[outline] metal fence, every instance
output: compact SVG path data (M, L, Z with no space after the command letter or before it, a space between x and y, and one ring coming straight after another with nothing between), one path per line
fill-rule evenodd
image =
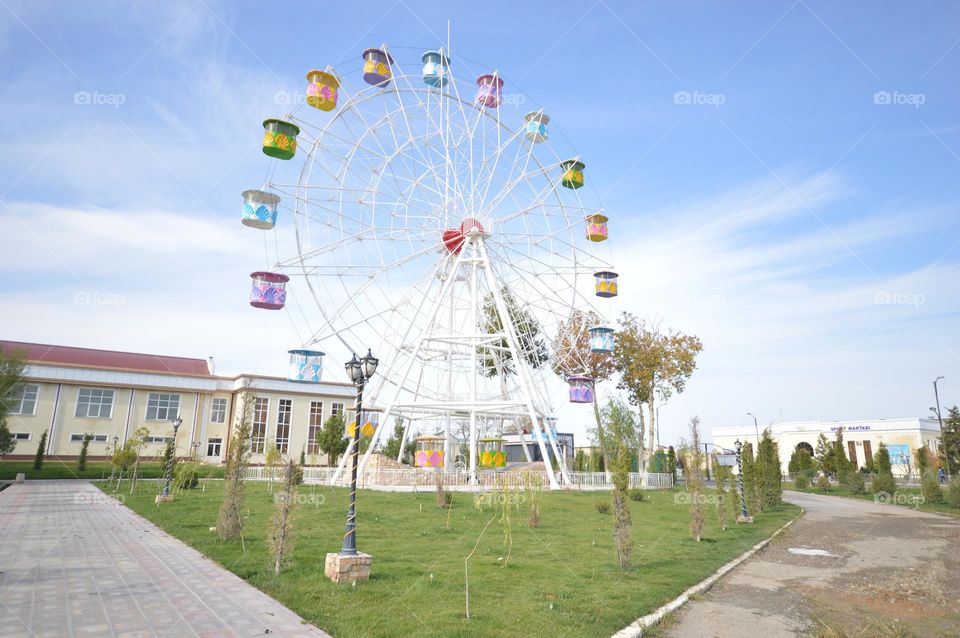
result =
M404 469L391 469L367 468L358 478L359 487L387 489L401 488L432 488L437 484L438 474L435 470L414 468ZM440 473L445 489L483 489L492 487L498 479L511 487L523 487L528 475L539 476L545 488L549 485L548 474L543 471L478 471L476 483L469 481L469 472L453 471ZM563 488L579 490L606 490L612 488L612 477L605 472L569 472L570 484L562 484ZM630 473L629 487L644 489L672 489L673 477L667 473ZM304 484L330 484L337 469L329 467L305 467L304 472ZM247 480L280 480L284 468L249 467L246 474ZM349 485L349 472L344 472L339 481L338 485Z

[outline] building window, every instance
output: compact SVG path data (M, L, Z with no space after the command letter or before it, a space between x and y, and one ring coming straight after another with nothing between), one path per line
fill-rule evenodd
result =
M280 399L278 406L278 416L275 440L277 449L283 454L288 453L289 441L289 437L292 409L292 399Z
M103 443L107 442L108 438L108 434L92 434L91 437L91 442ZM75 433L70 435L70 443L82 443L84 439L87 435L82 433L78 434Z
M39 385L35 384L23 384L13 389L10 394L10 415L35 415L39 389Z
M255 400L253 413L251 437L251 452L255 454L260 454L264 453L266 431L269 402L268 398L257 397Z
M180 394L154 393L150 393L147 407L146 420L152 420L171 421L179 415L180 399Z
M341 418L344 414L344 403L334 402L331 405L331 417L341 416Z
M220 457L221 453L222 438L219 437L215 438L208 438L207 457Z
M314 455L320 453L318 439L322 430L323 422L323 402L319 401L311 401L310 408L307 448L307 453Z
M212 400L211 415L211 423L225 423L226 420L227 398L215 398Z
M27 432L16 432L12 433L14 440L31 440L31 433Z
M79 418L91 418L108 419L112 418L112 411L114 399L114 390L105 389L79 388L75 416Z
M142 439L146 443L159 443L166 444L172 441L173 437L157 436L147 436Z

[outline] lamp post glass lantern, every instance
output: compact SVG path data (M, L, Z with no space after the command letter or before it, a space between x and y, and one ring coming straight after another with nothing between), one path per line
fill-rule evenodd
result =
M170 446L170 455L167 461L165 472L165 483L163 497L169 497L170 491L170 485L172 477L173 464L175 455L177 431L182 423L182 419L178 416L173 422L173 437Z
M351 434L351 482L349 500L349 506L341 555L354 556L358 554L356 543L356 497L359 450L358 439L361 427L363 390L366 382L375 374L379 361L368 348L368 353L360 360L354 353L350 361L345 363L345 369L348 376L355 385L357 392L355 407L355 416L357 423Z

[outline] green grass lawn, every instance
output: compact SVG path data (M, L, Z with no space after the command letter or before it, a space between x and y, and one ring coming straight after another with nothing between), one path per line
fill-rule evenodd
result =
M931 503L917 503L913 499L922 497L921 489L916 488L897 488L896 497L887 502L892 505L914 508L923 511L960 516L960 510L945 502L937 504ZM858 494L852 494L846 487L833 485L830 491L825 492L813 486L799 490L791 483L783 483L784 489L807 493L854 498L871 501L875 501L874 493Z
M504 527L496 521L489 526L470 562L470 621L464 615L464 560L493 513L475 508L472 495L457 493L451 511L436 508L434 492L394 493L361 490L358 495L358 548L374 556L372 579L354 587L334 585L324 577L325 554L340 549L347 503L346 489L302 486L298 495L304 502L296 513L294 547L290 562L278 579L273 576L265 543L266 530L275 505L264 483L248 482L244 554L239 541L222 542L208 529L215 524L223 487L218 481L203 492L196 490L176 495L176 501L156 507L152 490L124 498L129 507L277 599L314 624L336 636L607 636L671 599L776 530L800 511L791 505L756 516L756 523L719 530L714 507L708 506L705 539L698 543L688 539L688 506L674 504L675 491L647 492L648 500L630 503L634 529L634 567L626 572L617 569L612 534L612 514L599 514L595 504L610 501L610 493L544 493L540 528L527 528L525 508L513 515L511 552L507 558Z
M111 465L107 462L88 462L85 471L81 472L77 470L77 463L75 459L64 461L49 457L44 459L41 470L37 471L33 469L33 461L0 461L0 480L14 480L17 473L24 473L27 479L100 479L111 475ZM162 464L157 462L141 462L139 467L141 476L145 478L158 478L163 476L164 468ZM223 469L215 467L207 467L210 477L223 477Z

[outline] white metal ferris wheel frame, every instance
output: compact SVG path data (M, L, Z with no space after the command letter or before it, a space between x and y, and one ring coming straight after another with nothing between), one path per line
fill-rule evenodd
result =
M533 434L546 466L551 487L558 487L560 481L569 482L564 460L558 449L557 441L545 424L552 412L546 389L525 366L517 329L501 292L501 285L487 249L488 234L484 232L467 233L461 251L438 259L434 275L443 275L441 269L446 268L446 280L435 298L422 298L421 303L430 303L433 310L416 340L409 341L414 324L409 325L401 345L413 353L402 368L404 372L393 380L382 380L381 389L389 382L394 384L391 400L384 405L385 409L363 461L362 469L370 454L385 437L384 432L390 416L426 412L446 415L445 460L449 465L450 414L468 414L470 422L470 474L476 476L478 430L477 419L481 414L530 418ZM460 217L477 217L483 220L482 209L494 179L495 163L490 172L478 208L473 199L481 180L475 179L473 164L469 165L470 183L470 205L464 199L450 155L450 112L453 105L464 118L468 107L476 110L476 117L470 130L471 162L474 133L482 121L492 120L497 132L496 163L502 150L518 140L525 148L523 169L512 184L504 185L494 197L507 198L516 184L559 168L560 158L554 153L557 162L544 164L533 152L533 144L522 142L523 127L513 131L500 121L500 110L489 111L461 98L455 77L450 73L448 90L411 85L410 77L394 66L393 85L388 89L363 89L343 102L327 123L318 128L319 133L309 148L295 196L297 220L311 218L306 206L311 202L310 189L325 187L310 185L315 153L328 150L321 146L333 124L348 113L355 113L363 127L350 154L341 156L337 174L326 173L334 184L341 183L359 153L361 140L384 122L367 122L358 105L389 93L396 93L398 106L393 113L386 112L383 119L400 116L410 132L410 121L402 94L414 96L418 102L412 108L423 108L422 95L436 95L440 110L441 124L446 126L443 132L445 153L443 193L435 192L444 199L439 211L451 213L450 196L451 184L459 201L470 211L460 211ZM429 343L438 343L453 347L469 348L474 357L473 368L477 375L476 355L479 347L491 348L495 340L506 344L506 356L516 363L517 385L509 391L501 374L501 401L481 401L476 394L476 377L472 385L470 399L465 402L417 400L404 400L401 396L410 375ZM337 317L350 308L351 300L346 302L331 316L312 280L318 269L307 261L324 250L308 248L299 223L295 225L299 258L277 263L282 268L299 267L325 321L324 328L315 332L307 342L311 344L334 336L348 349L357 351L356 344L350 343L346 334L353 326L344 326L334 329ZM603 211L597 207L583 207L577 192L577 205L565 204L557 195L558 183L554 181L542 190L526 209L514 210L513 216L518 217L541 206L553 195L560 215L568 221L566 227L557 230L550 239L556 241L560 231L567 231L571 235L568 244L573 253L572 270L586 273L598 267L610 267L605 262L591 255L592 263L589 267L580 263L573 239L573 225L579 226L586 214ZM437 318L444 296L456 284L461 270L469 271L473 334L454 334L438 329ZM484 302L479 296L478 279L485 281L503 324L501 331L481 333L476 313ZM397 146L392 155L382 155L385 167L396 154L420 152L420 159L427 157L417 148L418 140L411 134L408 140ZM590 306L592 300L576 293L575 286L570 303L571 309L578 299L581 305ZM374 186L363 191L376 197L383 175L379 175ZM352 449L344 457L333 482L339 480ZM375 282L376 274L372 271L360 289L364 290ZM403 262L381 263L378 271L382 272ZM437 168L430 159L425 172L437 176ZM548 446L558 463L558 473L552 470ZM433 246L407 257L411 259L438 248ZM404 443L412 421L407 417L404 432ZM518 428L525 453L529 456L522 430ZM511 217L495 220L496 225L508 223ZM346 246L354 238L342 237L339 241ZM312 125L291 116L292 120L307 127ZM537 238L528 236L520 240L537 243ZM489 210L495 210L497 204L488 203ZM436 210L419 209L429 215ZM520 155L519 150L514 159L514 168ZM568 211L576 213L571 221ZM390 120L390 132L395 134ZM345 269L356 267L348 263ZM527 170L532 161L533 171ZM341 211L328 210L334 215ZM395 307L382 312L396 311ZM506 139L500 137L505 131ZM335 185L326 188L338 189Z

